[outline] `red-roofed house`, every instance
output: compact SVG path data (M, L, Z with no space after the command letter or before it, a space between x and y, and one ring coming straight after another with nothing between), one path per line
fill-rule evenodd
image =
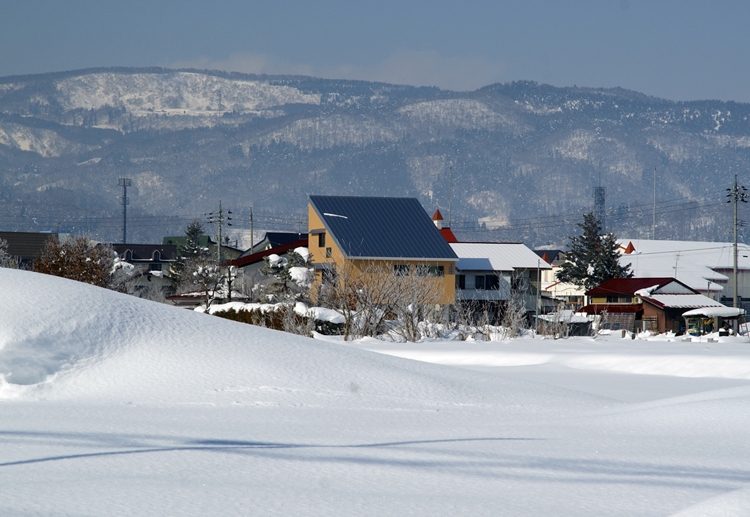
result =
M594 315L607 315L602 322L603 328L634 330L643 328L661 333L671 331L679 334L684 332L683 313L692 309L708 307L724 307L720 303L703 295L676 279L667 277L648 277L644 278L626 278L612 279L586 292L590 303L580 311Z

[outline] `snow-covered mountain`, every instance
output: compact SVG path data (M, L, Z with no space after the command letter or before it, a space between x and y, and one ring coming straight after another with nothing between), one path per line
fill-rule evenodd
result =
M240 214L252 207L284 214L300 214L310 193L417 196L428 209L452 207L452 226L463 239L524 240L532 244L563 244L583 212L593 208L592 187L600 183L607 188L607 228L633 236L651 234L654 169L657 172L657 238L727 240L730 221L722 196L736 174L750 170L750 105L715 101L671 102L620 89L560 88L528 82L492 85L470 93L367 82L326 80L294 76L262 76L190 70L140 69L101 69L0 79L0 222L5 229L85 229L101 239L115 239L119 232L116 221L120 214L118 177L131 177L130 206L133 239L151 240L189 219L216 208L219 200ZM292 215L282 225L294 226Z

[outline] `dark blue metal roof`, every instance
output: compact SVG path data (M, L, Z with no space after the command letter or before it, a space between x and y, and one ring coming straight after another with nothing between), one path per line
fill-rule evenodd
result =
M449 260L458 258L416 198L357 197L339 196L310 196L311 205L324 223L328 232L346 257L379 258L431 259Z

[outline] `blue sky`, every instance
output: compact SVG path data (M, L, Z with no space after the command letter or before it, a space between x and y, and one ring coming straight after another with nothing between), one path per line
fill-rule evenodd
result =
M0 3L0 76L111 66L195 67L267 74L287 73L332 78L360 79L468 90L496 82L531 80L559 86L622 87L673 100L719 99L750 102L750 2L743 0L581 0L454 1L434 0L359 2L355 0L277 1L116 0L5 0Z

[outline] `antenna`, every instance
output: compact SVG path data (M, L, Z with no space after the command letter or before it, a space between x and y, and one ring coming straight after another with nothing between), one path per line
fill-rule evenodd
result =
M453 168L452 162L449 169L449 199L448 222L448 228L451 228L452 208L453 186L453 176L452 172Z
M125 244L127 243L127 206L129 203L129 199L127 196L127 189L131 184L131 180L128 178L120 178L118 182L118 186L123 186L123 194L121 199L121 203L123 207L123 234L122 243Z
M652 240L655 240L656 215L656 176L657 170L655 166L654 170L653 181L653 199L652 222Z
M605 187L599 186L594 187L594 194L593 192L595 203L594 214L596 218L601 224L602 232L606 232L605 209L606 191Z

